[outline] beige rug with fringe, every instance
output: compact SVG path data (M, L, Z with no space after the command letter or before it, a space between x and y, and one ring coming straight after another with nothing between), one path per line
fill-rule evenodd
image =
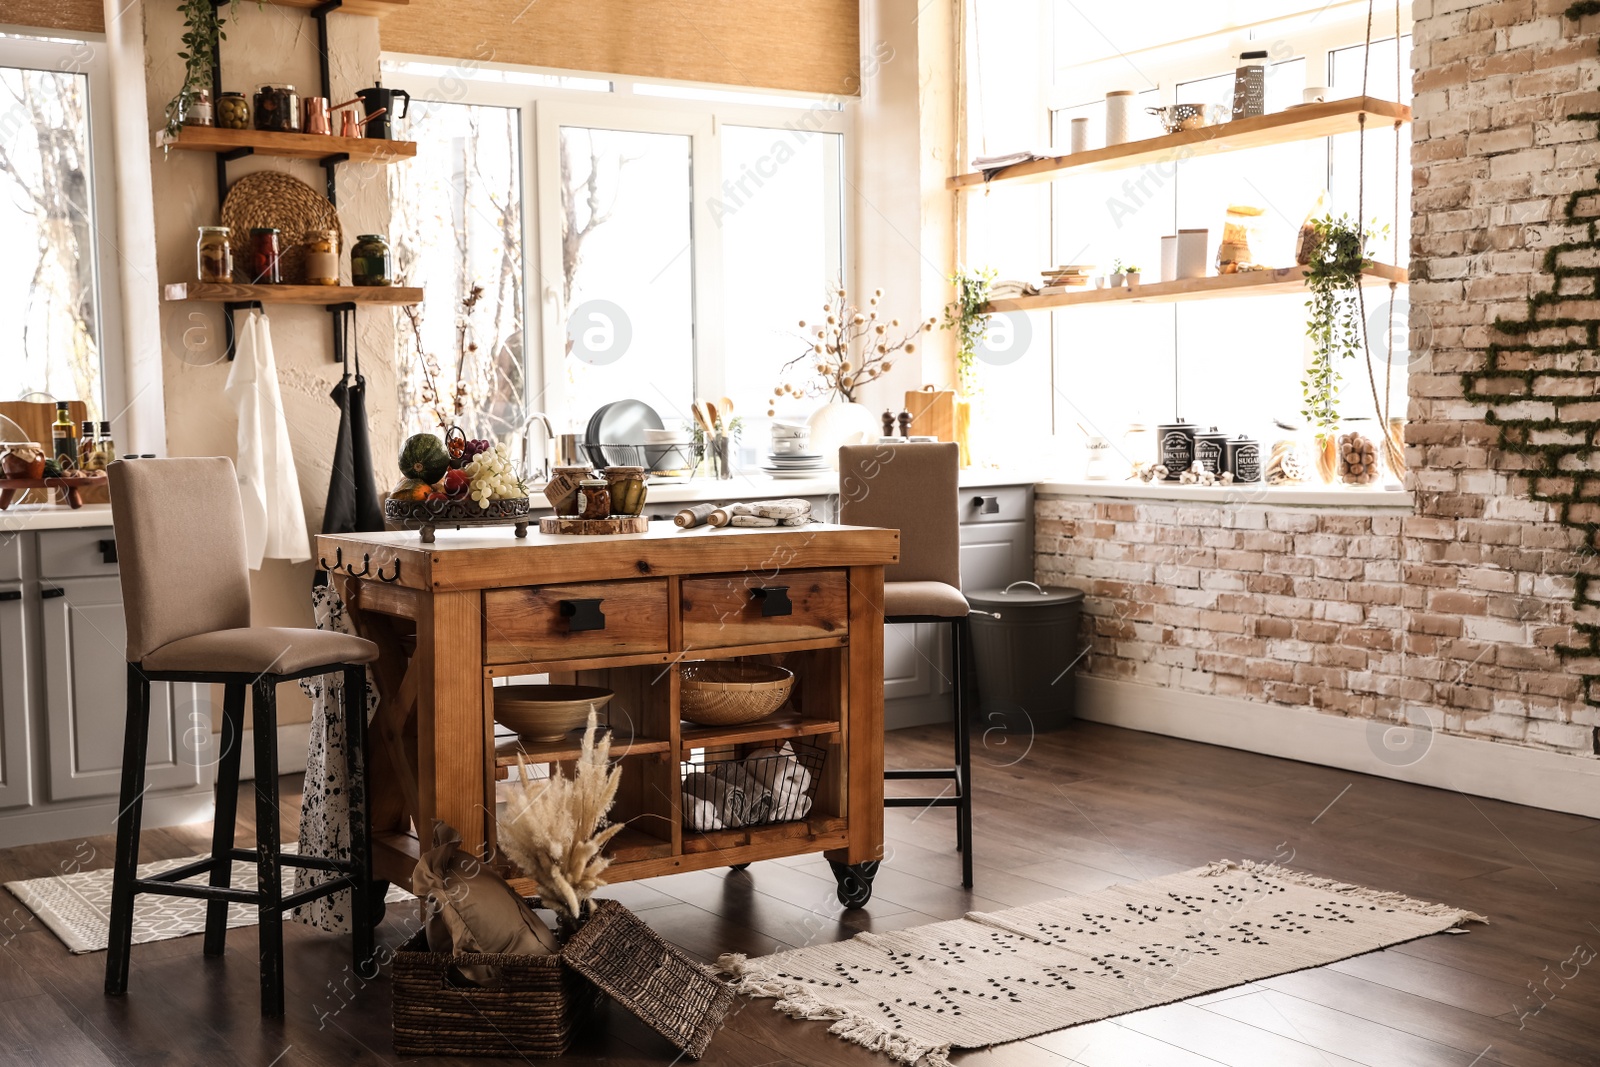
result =
M1329 963L1486 919L1456 908L1316 877L1277 866L1222 860L1194 870L1076 896L882 934L862 933L849 940L752 959L731 954L718 961L738 993L776 999L775 1008L797 1018L834 1021L829 1032L908 1064L948 1067L951 1049L983 1048Z

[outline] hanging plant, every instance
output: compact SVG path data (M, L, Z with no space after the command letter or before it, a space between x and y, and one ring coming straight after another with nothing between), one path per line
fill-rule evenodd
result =
M1331 214L1312 221L1305 283L1310 292L1307 332L1313 343L1313 357L1305 379L1301 382L1305 406L1301 413L1316 432L1319 443L1332 437L1339 422L1338 401L1342 378L1338 363L1364 352L1362 323L1357 296L1361 275L1370 262L1366 255L1367 242L1385 230L1363 229L1347 215L1335 219Z
M942 328L958 330L957 367L960 390L963 397L972 397L977 393L976 366L977 347L987 332L989 315L984 310L988 304L990 287L997 274L992 267L975 272L960 268L950 280L957 290L957 299L946 307Z
M166 131L169 137L176 137L197 92L212 87L220 41L227 38L222 28L225 22L220 5L210 0L180 0L179 9L184 18L185 32L181 38L184 50L177 57L185 61L185 80L177 95L165 105ZM236 12L238 0L230 0L229 17Z

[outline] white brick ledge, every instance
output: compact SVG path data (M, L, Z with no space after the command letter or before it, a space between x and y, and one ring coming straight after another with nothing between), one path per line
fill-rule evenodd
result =
M1035 484L1036 495L1140 500L1270 506L1329 507L1357 510L1412 513L1415 499L1410 491L1376 488L1355 488L1291 486L1270 487L1264 485L1204 487L1178 484L1150 484L1133 481L1046 481Z

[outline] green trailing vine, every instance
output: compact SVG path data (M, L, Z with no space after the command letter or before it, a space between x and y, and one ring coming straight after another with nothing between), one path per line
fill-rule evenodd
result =
M174 138L191 108L196 91L211 89L220 43L227 38L223 26L227 20L222 13L221 6L209 0L180 0L179 9L184 18L185 32L181 38L183 49L177 56L185 62L185 79L178 93L165 107L166 133ZM236 11L238 0L231 0L228 15L233 16Z
M1364 352L1362 324L1356 295L1362 273L1371 261L1366 255L1367 243L1388 229L1363 229L1347 215L1335 219L1331 214L1311 221L1310 259L1306 266L1305 284L1309 291L1307 334L1313 341L1313 359L1301 383L1305 405L1301 413L1322 440L1334 434L1339 420L1338 401L1342 380L1339 363Z
M950 280L957 290L957 299L946 307L942 328L958 330L957 368L961 394L965 397L973 397L978 391L976 360L977 349L987 331L989 314L984 310L988 304L990 287L997 275L993 267L974 272L960 267Z

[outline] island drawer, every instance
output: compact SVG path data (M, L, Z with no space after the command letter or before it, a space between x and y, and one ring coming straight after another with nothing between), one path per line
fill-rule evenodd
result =
M665 578L487 590L484 595L484 651L487 664L537 662L667 651L668 643L668 592Z
M711 648L832 637L845 634L848 624L848 579L844 569L805 570L759 575L744 573L685 579L680 590L684 648Z

